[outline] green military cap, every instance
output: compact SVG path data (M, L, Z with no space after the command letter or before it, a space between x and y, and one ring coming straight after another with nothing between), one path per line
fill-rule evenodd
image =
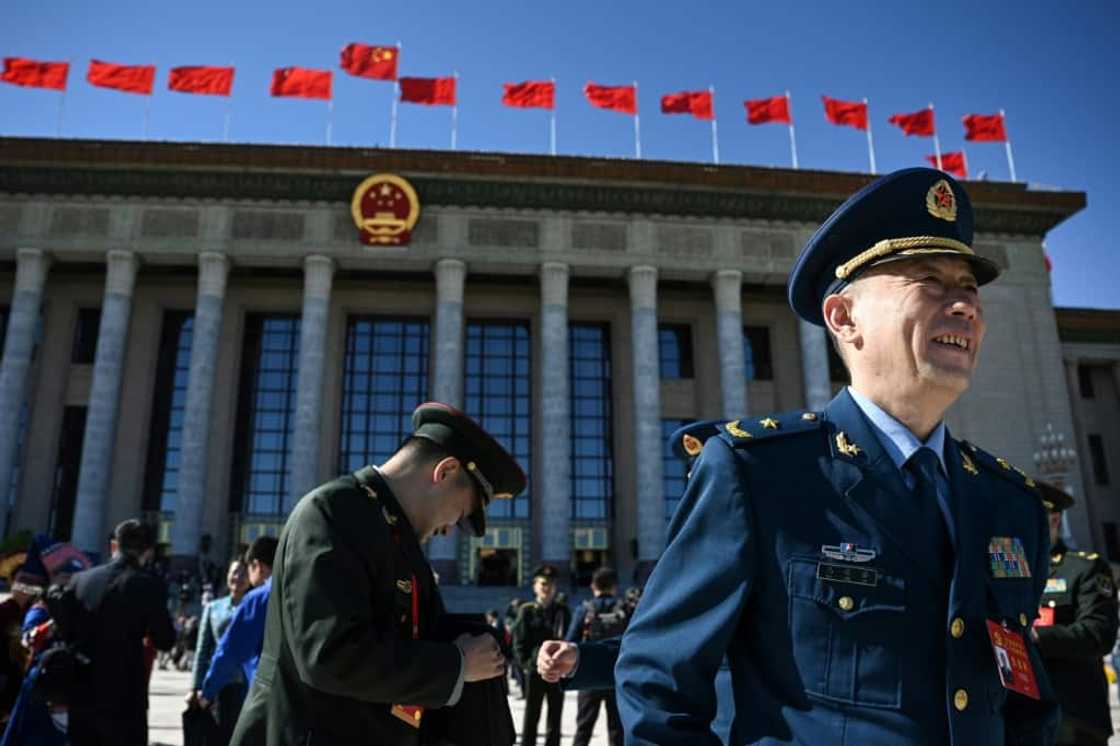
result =
M537 566L534 570L532 576L534 580L541 578L555 583L559 574L557 568L553 565L548 563Z
M437 444L451 456L459 460L479 487L483 503L466 518L471 531L477 538L485 535L485 507L494 499L510 499L524 490L527 481L524 472L514 459L497 441L472 419L454 407L440 402L427 402L417 407L412 414L413 436L427 439Z
M1067 509L1073 505L1075 501L1073 497L1063 490L1049 483L1037 479L1037 487L1041 495L1044 507L1050 512L1055 513L1063 511Z

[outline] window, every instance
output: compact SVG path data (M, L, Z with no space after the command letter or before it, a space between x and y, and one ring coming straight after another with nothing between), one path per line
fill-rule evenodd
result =
M338 470L342 473L352 472L368 464L380 464L389 458L412 432L411 416L416 407L427 400L430 334L428 320L353 316L347 322Z
M1091 463L1094 475L1094 480L1097 485L1107 485L1110 483L1105 451L1102 436L1098 434L1090 434L1088 437Z
M182 432L188 385L191 349L193 336L193 313L169 310L164 316L157 366L156 385L150 429L151 437L148 453L143 500L143 510L173 512L175 508L182 443Z
M771 357L770 332L769 328L764 326L746 326L744 330L744 357L746 380L773 380L773 371Z
M1107 556L1110 561L1115 561L1120 559L1120 534L1118 534L1118 527L1116 522L1103 522L1102 527L1104 535Z
M1077 369L1080 392L1081 397L1085 399L1091 399L1095 398L1095 394L1093 384L1093 367L1085 364L1078 364Z
M678 429L694 421L690 419L683 419L663 418L661 422L662 426L663 469L662 474L663 492L665 503L665 516L667 524L672 517L679 503L686 485L688 472L688 465L686 461L677 457L673 454L670 442L670 436Z
M693 379L693 363L691 329L689 325L663 324L658 326L660 375L661 379Z
M574 519L605 519L611 516L613 507L612 406L609 328L604 324L569 324L569 355L571 410L571 471L572 515Z
M829 376L830 381L834 383L839 382L845 383L849 382L849 374L832 340L829 337L826 341L826 347L828 356Z
M93 364L95 360L96 347L98 336L101 312L100 308L84 308L79 310L73 342L71 362L75 364Z
M522 321L472 321L467 323L465 389L466 413L473 418L512 454L527 475L531 474L531 342L529 324ZM511 500L497 500L486 510L490 519L528 519L530 512L530 487Z
M245 330L232 489L233 509L251 515L282 516L288 491L290 445L294 429L300 322L298 316L253 314L247 317Z
M56 463L50 512L48 520L49 532L52 537L61 541L70 541L76 502L77 491L87 411L87 407L67 406L64 409L61 430L58 443L58 457Z

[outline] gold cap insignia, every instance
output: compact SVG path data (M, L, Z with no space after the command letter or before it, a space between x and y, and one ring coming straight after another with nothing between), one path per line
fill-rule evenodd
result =
M689 434L684 434L682 438L682 445L683 449L687 455L694 457L700 454L703 448L703 444L695 437Z
M946 180L942 179L934 183L927 192L926 199L927 210L933 217L954 223L957 215L957 204L952 188Z
M760 424L766 429L771 429L776 430L780 427L778 421L772 418L768 417L760 420Z
M842 431L837 433L835 440L836 445L839 452L848 456L853 457L861 453L861 449L855 444L849 442L845 433Z
M753 437L749 432L744 430L739 426L740 420L735 420L727 423L724 428L727 432L736 437L745 439Z

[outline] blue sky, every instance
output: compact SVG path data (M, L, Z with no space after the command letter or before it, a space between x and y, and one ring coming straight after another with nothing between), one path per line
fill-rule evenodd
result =
M1057 305L1120 308L1120 267L1112 253L1120 228L1120 187L1117 137L1120 6L1110 2L897 3L599 2L576 0L552 4L507 0L468 3L413 0L391 3L196 0L191 3L65 0L49 3L19 3L6 9L0 35L0 55L72 60L70 88L65 98L63 137L139 139L149 104L151 139L220 141L228 105L234 141L323 144L328 110L323 102L271 99L267 90L273 68L295 65L335 70L333 136L335 145L387 145L392 84L349 77L338 69L338 51L348 42L403 44L401 74L420 76L460 75L459 149L544 153L548 147L547 113L500 106L501 83L555 77L559 153L627 158L634 153L631 118L591 108L582 98L583 83L626 84L638 80L643 152L646 158L710 161L710 131L706 122L657 112L662 93L715 86L722 162L766 166L789 166L788 132L783 126L747 126L741 101L791 91L802 168L867 171L864 133L825 123L819 96L869 100L879 171L920 164L933 145L928 138L904 137L886 117L935 103L943 151L966 147L971 170L999 180L1009 176L1002 144L964 143L960 116L1005 109L1019 178L1046 187L1087 191L1090 207L1049 234L1054 298ZM0 84L0 132L6 135L54 136L59 94ZM91 57L120 63L158 65L156 90L151 99L90 87L83 79ZM186 64L234 64L238 69L231 101L166 91L167 69ZM400 109L398 146L448 148L450 110L405 104Z

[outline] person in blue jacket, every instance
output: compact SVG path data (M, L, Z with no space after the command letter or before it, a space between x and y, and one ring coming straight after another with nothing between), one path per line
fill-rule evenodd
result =
M206 707L216 700L221 690L236 678L239 669L247 686L251 685L263 644L268 603L271 592L271 574L278 541L275 537L263 536L257 538L250 546L245 555L250 583L253 587L240 602L211 659L209 668L203 681L198 701L201 706Z
M1053 744L1059 709L1029 630L1046 581L1050 549L1046 514L1032 480L1005 460L949 435L944 414L969 386L987 328L978 287L997 278L999 267L972 251L972 206L962 186L941 171L921 168L894 172L867 185L839 207L811 238L792 271L788 288L791 307L803 320L826 328L852 380L824 410L748 417L723 423L705 443L695 438L681 445L698 454L680 504L670 523L667 543L622 641L614 679L628 746L719 743L710 726L717 712L714 682L722 660L728 660L734 703L731 744L915 745ZM997 646L1012 651L1017 675L1004 684L997 669Z

